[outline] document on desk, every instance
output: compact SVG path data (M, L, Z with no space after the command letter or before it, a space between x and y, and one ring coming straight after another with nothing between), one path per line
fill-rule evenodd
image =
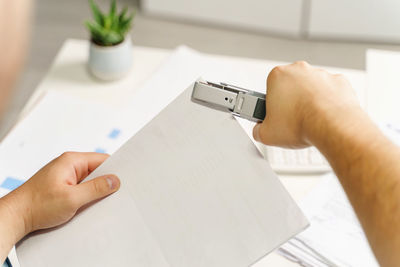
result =
M84 210L64 226L30 235L18 244L17 251L21 266L158 266L190 267L201 266L249 266L308 226L306 219L238 123L231 115L194 104L190 100L191 89L188 89L169 105L149 123L135 135L87 178L91 179L102 174L115 173L121 178L121 187L119 191Z
M305 231L296 236L281 247L278 252L293 261L297 262L302 266L324 267L337 266L356 267L360 266L367 267L375 267L379 266L369 246L366 238L352 207L347 198L337 178L332 174L328 174L323 180L300 204L307 217L310 221L310 227Z
M103 104L77 98L61 92L53 91L47 93L25 118L13 128L0 145L0 196L5 195L23 183L43 166L66 151L78 151L112 153L130 137L120 123L116 122L119 112Z
M367 110L372 118L378 121L382 121L400 124L400 108L398 102L400 95L399 87L400 85L400 78L398 74L398 71L400 67L400 53L395 51L389 51L369 49L366 55L366 63L368 82L367 96L368 96Z

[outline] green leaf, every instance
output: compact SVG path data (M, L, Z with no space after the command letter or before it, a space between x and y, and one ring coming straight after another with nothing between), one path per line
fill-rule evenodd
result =
M93 0L89 0L90 5L92 10L93 16L95 20L99 25L103 25L103 18L104 16L97 5L95 3Z
M112 21L111 30L116 31L114 32L119 32L119 16L116 14L114 14L113 18L112 16Z
M103 25L106 30L110 30L111 29L112 21L111 17L110 16L106 16L104 19L104 25Z
M127 17L128 9L126 6L118 15L117 10L117 5L116 0L111 0L110 9L107 14L102 13L94 2L94 0L89 0L94 16L94 21L92 22L87 21L85 24L91 34L91 39L96 43L100 45L107 46L115 45L123 41L126 34L130 29L133 19L135 15L135 11L128 16Z
M119 23L123 21L124 20L124 16L125 16L128 10L127 6L126 8L125 6L124 8L120 14L119 17Z
M108 44L110 45L114 45L119 43L122 42L124 37L123 36L119 34L114 32L111 32L107 34L106 39Z
M94 35L98 36L102 36L105 35L104 29L99 25L95 22L86 21L86 23L85 23L90 32L93 38Z
M110 8L110 12L109 15L113 20L116 13L116 0L112 0Z
M129 17L120 23L120 33L122 34L126 34L124 33L128 32L131 27L131 23L134 16L133 13L129 16Z

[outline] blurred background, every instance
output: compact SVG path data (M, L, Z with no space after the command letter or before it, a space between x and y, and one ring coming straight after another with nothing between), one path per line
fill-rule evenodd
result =
M375 48L400 51L400 2L393 0L250 0L243 1L233 0L206 0L198 1L176 0L118 0L119 6L128 6L136 9L137 13L131 33L134 45L156 47L171 49L181 44L185 44L202 52L291 62L298 60L305 60L312 64L365 70L365 52L367 48ZM37 0L34 9L30 52L25 69L14 94L13 100L1 124L0 135L4 134L14 122L17 115L50 66L58 50L67 38L88 39L88 32L82 23L92 15L87 0ZM103 9L108 10L109 0L96 0Z

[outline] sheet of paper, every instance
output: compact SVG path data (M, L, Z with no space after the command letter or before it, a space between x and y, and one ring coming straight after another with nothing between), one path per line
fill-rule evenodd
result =
M128 138L118 122L118 112L104 105L72 97L60 92L54 91L46 94L41 101L23 121L16 126L13 130L3 141L0 147L0 195L3 195L16 188L24 182L43 166L54 158L66 151L94 151L106 153L112 153Z
M302 202L300 206L310 221L310 227L282 246L281 253L292 260L300 263L304 266L341 266L356 267L360 266L371 267L379 266L369 246L364 233L352 208L338 180L333 174L329 174L324 179L319 186L312 191Z
M199 77L201 72L199 68L204 65L199 54L192 50L185 47L180 47L166 61L163 67L156 71L152 79L136 93L134 97L127 96L129 104L118 107L107 105L70 95L64 91L49 91L40 99L6 137L0 146L0 196L4 195L22 184L38 170L54 158L66 151L93 151L111 154L116 150L155 116L184 90L194 80Z
M42 232L27 238L18 245L17 252L22 266L103 266L108 264L122 266L248 266L256 261L306 227L307 221L242 129L230 115L195 104L190 101L191 88L189 88L91 174L89 178L109 173L115 173L121 178L122 184L120 191L83 211L70 222L59 229Z
M399 104L400 94L400 78L399 74L400 64L400 53L394 51L372 50L368 50L366 61L367 69L368 87L367 94L368 98L367 109L370 114L375 120L400 124L400 108Z
M383 133L395 144L399 146L400 146L400 124L386 123L378 123L379 126Z

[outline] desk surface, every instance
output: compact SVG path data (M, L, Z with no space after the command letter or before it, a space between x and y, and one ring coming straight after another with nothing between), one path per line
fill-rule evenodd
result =
M126 100L126 94L134 94L137 90L152 74L172 52L171 50L135 46L133 51L133 67L130 74L123 79L113 82L101 82L91 77L86 69L86 65L88 49L88 45L87 41L77 40L67 40L55 59L53 64L48 73L37 88L21 113L21 118L26 115L29 111L46 91L53 90L61 90L75 96L94 100L111 105L118 105ZM298 201L320 181L320 176L280 176L281 181L295 200ZM254 266L298 266L275 253L271 253ZM264 63L269 66L272 62L240 58L230 57L214 56L220 60L238 61L245 62L250 72L252 67ZM357 79L362 79L364 74L359 71L348 70L351 75L357 76Z

